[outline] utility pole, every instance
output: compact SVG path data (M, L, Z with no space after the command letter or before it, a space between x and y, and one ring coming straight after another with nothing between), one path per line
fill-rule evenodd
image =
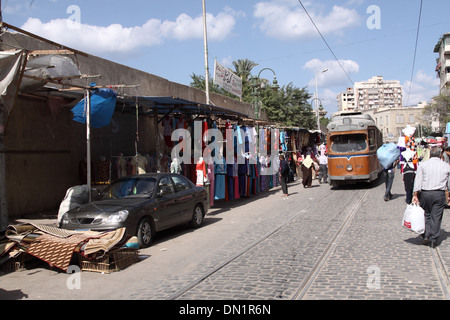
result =
M5 143L4 145L5 139L6 120L8 116L4 105L0 105L0 183L1 181L0 188L0 231L6 229L9 223L8 218L7 208L6 179L6 164ZM0 25L2 24L2 4L0 0ZM3 48L2 42L3 42L2 36L0 36L0 52ZM0 34L3 28L0 26Z
M205 79L206 99L206 104L210 104L209 91L209 76L208 55L207 34L206 8L205 1L206 0L202 0L203 2L203 21L204 37L204 41L205 61Z
M2 18L2 5L1 0L0 1L0 34L2 34L3 29L1 25L3 21ZM1 36L0 37L0 51L3 51L3 46L2 44L3 40Z

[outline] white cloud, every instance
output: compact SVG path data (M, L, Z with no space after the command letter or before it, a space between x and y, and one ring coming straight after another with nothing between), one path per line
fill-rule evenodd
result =
M313 78L308 82L308 86L315 89L315 76L317 73L317 82L318 86L323 87L341 86L344 87L352 86L352 85L346 74L346 73L350 76L359 72L359 64L352 60L339 60L339 64L336 60L330 60L322 61L318 59L313 59L305 63L303 69L309 70L313 74ZM328 69L328 71L324 73L320 72L325 69ZM341 69L343 68L345 72Z
M419 102L425 101L430 102L433 97L439 94L439 87L440 83L439 79L432 75L428 74L422 70L419 70L415 75L412 83L409 79L402 84L403 92L403 106L411 106L415 105Z
M28 31L62 44L94 54L119 53L129 53L141 48L156 46L162 43L166 40L172 39L180 41L203 38L203 16L193 18L185 14L180 14L175 21L163 21L156 19L150 19L141 26L125 27L119 24L112 24L108 26L98 26L80 23L76 24L68 19L57 19L45 22L35 18L29 18L21 28ZM225 8L225 12L220 13L215 16L207 13L208 33L208 40L217 41L224 40L232 31L235 25L237 13Z
M261 2L255 5L254 16L263 20L259 25L262 32L270 37L285 40L298 40L317 37L318 33L302 7L299 7L298 3L291 5L283 1L273 1L271 2ZM330 12L324 14L313 8L308 10L308 12L323 35L330 34L341 35L345 29L358 25L361 21L361 18L355 9L349 9L335 5Z

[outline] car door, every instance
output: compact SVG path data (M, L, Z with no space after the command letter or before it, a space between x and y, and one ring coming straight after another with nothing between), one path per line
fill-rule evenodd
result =
M165 176L160 179L158 183L156 197L157 205L155 215L155 222L158 226L159 230L167 228L174 225L178 223L180 219L179 204L176 200L177 197L173 183L169 176Z
M192 187L189 183L183 176L177 175L172 175L171 177L174 183L177 196L176 198L177 206L182 214L181 219L185 221L191 220L195 203L194 195L194 191Z

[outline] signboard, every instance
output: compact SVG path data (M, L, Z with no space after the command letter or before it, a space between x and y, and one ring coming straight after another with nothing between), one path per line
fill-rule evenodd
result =
M216 61L216 59L214 69L214 83L225 90L239 97L243 96L242 95L242 80L235 74L230 70Z

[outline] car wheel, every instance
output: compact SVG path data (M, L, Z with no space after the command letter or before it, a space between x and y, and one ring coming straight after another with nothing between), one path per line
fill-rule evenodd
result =
M137 236L139 243L140 247L145 248L149 247L151 243L153 236L153 231L151 223L149 219L147 218L146 218L141 220L138 226L137 231Z
M202 207L199 205L197 205L194 209L192 219L190 223L190 226L194 228L198 228L199 227L203 224L203 220L204 216Z

